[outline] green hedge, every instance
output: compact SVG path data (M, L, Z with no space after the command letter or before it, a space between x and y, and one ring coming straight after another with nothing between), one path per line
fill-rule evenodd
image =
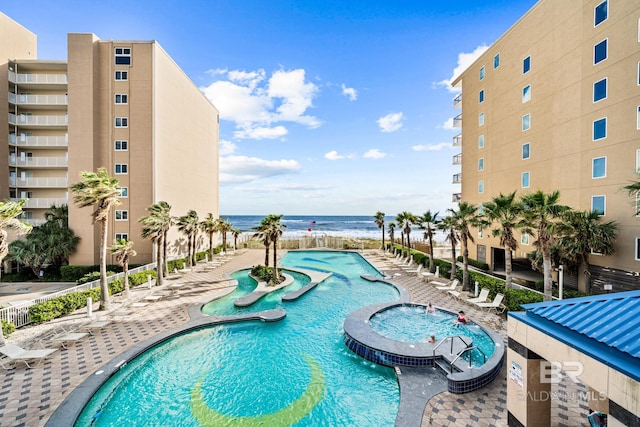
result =
M80 285L100 279L101 273L98 271L94 271L96 272L92 272L85 275L81 278L76 281L76 284ZM107 277L114 275L116 273L112 271L107 271L106 273Z
M76 282L83 277L91 273L100 271L100 265L82 266L70 265L66 265L60 267L60 276L62 281L69 282ZM122 270L121 266L117 265L107 265L105 270L117 272L121 272Z
M29 307L30 318L33 323L40 323L57 318L85 307L89 296L94 303L100 300L100 287L87 290L70 293L41 303L35 304ZM152 270L135 273L129 276L130 287L135 287L147 282L147 276L150 275L154 278L156 277L156 272ZM124 278L119 278L109 283L109 293L112 294L121 292L124 285Z
M3 320L1 321L2 327L2 332L4 337L6 338L14 332L15 332L16 328L14 324L13 323Z
M468 263L473 266L481 270L485 271L489 271L489 266L487 263L478 261L471 258L468 258ZM463 257L458 255L457 260L459 262L463 262Z

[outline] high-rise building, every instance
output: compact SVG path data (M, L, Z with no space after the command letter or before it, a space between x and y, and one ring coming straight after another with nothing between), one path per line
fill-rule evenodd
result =
M539 190L546 192L560 190L560 203L579 210L597 210L605 221L616 220L619 229L614 256L590 255L592 285L595 292L602 291L611 283L613 291L640 288L640 218L636 214L640 204L621 188L638 179L640 168L640 3L627 0L541 0L505 33L452 83L463 91L453 102L463 110L456 119L462 130L454 139L454 145L462 145L461 154L454 157L454 164L461 164L462 171L453 178L462 184L462 192L453 197L480 206L501 193L508 194L515 190L521 195ZM505 252L488 230L476 230L475 243L470 246L470 257L486 262L494 269L504 268ZM519 246L513 256L522 257L534 250L534 236L518 233ZM577 272L573 284L585 272Z
M95 264L99 262L100 230L91 223L91 208L77 208L68 187L80 180L81 172L106 168L110 175L118 179L122 188L121 203L112 212L108 224L108 243L119 237L135 241L136 263L149 262L155 257L151 242L142 239L139 218L147 214L146 210L151 204L166 200L172 207L172 214L179 217L193 208L202 218L209 212L218 217L218 150L219 112L156 41L104 41L91 34L68 34L68 61L43 61L35 59L35 37L0 13L0 34L21 32L32 36L16 47L10 45L22 37L2 37L0 44L0 77L6 72L9 98L0 106L8 105L8 131L0 139L0 147L8 148L8 165L0 167L0 175L9 185L0 189L0 198L28 199L25 209L25 220L37 225L44 220L44 212L53 204L68 203L70 228L81 237L80 245L70 261L74 264ZM171 255L186 254L186 243L181 245L180 235L173 231ZM10 58L2 65L3 57Z

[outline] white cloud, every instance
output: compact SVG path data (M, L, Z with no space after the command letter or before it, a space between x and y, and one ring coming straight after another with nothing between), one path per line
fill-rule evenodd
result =
M344 155L338 154L338 152L334 150L333 151L327 152L324 156L324 157L329 160L334 160L349 159L356 157L352 154Z
M399 130L403 126L402 122L403 118L403 112L398 112L396 113L391 113L378 119L377 123L380 128L382 132L393 132Z
M208 97L219 110L221 119L235 122L237 128L236 137L258 139L280 137L287 133L286 123L297 123L312 128L317 128L322 124L319 119L306 113L313 105L313 100L319 92L318 86L310 82L306 82L305 69L285 70L278 70L268 77L266 70L260 69L255 71L216 69L208 71L217 80L200 90Z
M450 130L457 130L458 128L453 125L453 117L452 117L448 119L441 125L442 130L443 129Z
M469 53L459 53L458 56L457 66L453 69L452 75L449 79L443 80L437 83L438 86L443 86L447 88L450 92L459 92L461 88L452 87L451 83L464 71L479 57L490 47L484 43L476 48L473 52Z
M246 186L235 189L238 191L248 192L263 193L275 193L283 191L315 191L328 189L333 187L326 185L321 185L299 184L285 184L273 184L261 185L257 187L250 187Z
M436 144L420 145L416 145L412 146L412 150L417 151L439 151L443 148L447 147L451 148L453 144L449 143L443 143Z
M351 102L352 101L358 100L357 99L358 94L356 89L354 88L350 88L345 86L345 84L341 84L342 90L342 94L347 96Z
M220 140L219 143L219 155L222 156L233 154L236 151L237 147L235 144L229 141L225 140Z
M386 153L382 152L378 149L370 149L362 156L365 158L376 159L380 159L386 157L387 155Z
M268 177L293 173L297 172L301 169L301 165L295 160L266 160L254 157L240 156L226 156L220 158L220 183L232 183L249 182Z

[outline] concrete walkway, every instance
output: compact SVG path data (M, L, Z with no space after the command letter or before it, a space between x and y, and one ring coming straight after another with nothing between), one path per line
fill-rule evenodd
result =
M148 302L145 297L152 293L157 294L162 289L141 287L134 290L129 300L114 298L114 309L122 316L111 316L112 323L66 349L59 350L34 369L26 369L23 364L12 370L0 370L0 426L42 426L70 392L102 365L124 351L152 336L184 324L189 320L188 310L195 304L209 300L216 294L232 285L225 274L239 269L248 268L264 261L264 251L250 250L230 257L227 262L215 268L198 268L173 280L167 280L164 288L169 289L171 285L183 285L169 295L155 302ZM483 390L461 395L443 392L429 400L421 426L506 426L506 368L500 377ZM364 256L380 269L400 273L392 279L408 289L414 302L423 303L429 302L455 310L464 308L471 320L479 321L495 329L506 339L504 320L495 315L481 312L471 307L455 301L442 292L421 282L415 274L408 274L396 269L375 251L366 251ZM41 335L54 326L68 326L88 321L86 313L79 313L41 325L23 328L12 334L8 341L31 348ZM573 407L570 402L558 401L554 408L554 426L571 426L585 424L575 421L584 418L583 414L586 409Z

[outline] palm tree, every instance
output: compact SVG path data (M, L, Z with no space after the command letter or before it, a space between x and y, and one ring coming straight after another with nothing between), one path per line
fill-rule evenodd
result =
M451 263L450 280L454 280L456 276L456 269L457 265L456 258L456 248L459 242L459 236L456 230L454 221L452 216L447 216L440 221L437 225L438 229L446 233L446 241L449 241L451 245L451 252L452 254Z
M107 236L107 230L109 215L112 207L120 204L119 197L121 193L118 180L109 176L106 168L99 168L97 173L85 171L81 172L81 181L71 185L71 189L75 194L73 201L81 207L86 207L93 206L95 209L92 215L92 222L100 224L101 241L100 252L100 273L101 301L100 310L111 310L111 305L107 283L106 266Z
M406 235L407 245L408 251L408 255L412 254L411 253L410 234L412 225L416 223L416 217L409 212L404 211L396 216L396 220L399 226L402 231L402 236ZM403 240L402 245L404 249L404 238Z
M435 264L433 258L433 233L436 228L439 221L437 218L440 212L433 213L428 209L422 216L417 218L417 221L420 227L420 228L424 230L424 238L428 240L429 244L429 271L434 274L435 271Z
M7 254L8 254L7 229L12 229L16 231L18 235L28 234L32 229L31 225L18 219L23 213L22 209L27 201L26 199L19 201L0 201L0 275L2 263Z
M253 238L262 240L265 247L265 261L264 265L268 267L269 263L269 257L270 243L271 243L269 234L267 232L269 224L270 216L266 216L268 217L263 218L258 226L257 226L252 229L256 232L253 234Z
M281 223L282 215L269 215L268 227L265 232L269 235L269 239L273 246L273 283L279 283L279 276L277 268L277 243L279 239L282 235L286 225Z
M180 216L177 220L178 229L187 237L188 253L187 257L189 266L196 266L195 255L199 220L197 212L194 210L189 210L186 215Z
M242 234L242 232L240 229L234 228L231 231L232 235L234 239L234 251L238 250L237 249L237 243L239 236L243 235Z
M134 241L127 241L123 239L117 239L110 248L111 253L115 256L118 263L123 268L124 280L124 287L123 296L127 299L129 296L129 263L131 258L137 255L137 252L133 249Z
M203 232L207 234L209 241L209 251L208 249L209 256L209 260L213 260L213 235L218 231L218 227L217 220L213 217L212 213L208 213L207 217L200 223L200 227Z
M488 203L484 204L482 218L485 219L488 227L495 223L497 227L492 230L493 237L500 237L500 245L505 249L505 287L508 289L512 287L512 251L516 251L518 243L514 236L514 230L524 227L524 222L522 218L522 205L515 197L516 193L515 191L506 195L501 194L491 199Z
M157 275L156 282L158 286L162 286L164 282L164 278L167 274L167 236L171 226L173 223L173 219L170 214L171 205L164 201L159 202L148 207L149 215L141 217L138 221L142 224L141 237L145 239L150 239L156 246L156 266Z
M596 211L583 211L567 210L556 228L560 235L559 240L559 246L564 257L578 264L578 288L581 292L590 293L591 289L589 255L594 252L603 255L612 255L615 251L613 246L617 232L617 223L613 221L602 222L602 216Z
M467 202L458 202L458 210L448 209L451 216L452 225L458 234L460 238L463 261L463 270L462 291L469 291L470 287L469 285L468 262L469 251L468 248L469 241L474 242L473 236L471 232L471 228L480 225L477 216L477 206L474 205Z
M217 230L221 233L222 237L222 248L223 252L226 252L227 246L227 233L231 231L233 227L233 226L228 220L228 219L219 218L217 224Z
M385 229L384 227L385 223L384 219L385 215L383 212L379 211L375 214L374 218L376 224L382 231L382 249L385 250Z
M396 223L392 221L393 222L389 222L388 226L388 230L391 244L392 248L395 243L395 235L394 237L395 231Z
M640 204L638 204L638 198L640 195L640 180L638 180L628 185L623 187L624 190L627 191L630 196L635 196L636 198L636 215L640 217Z
M535 244L542 253L543 261L544 293L544 301L552 301L551 254L551 244L553 237L555 222L568 208L558 204L560 194L558 190L547 194L539 190L534 193L528 194L521 198L523 206L523 217L525 221L526 227L525 231L530 233L528 229L535 229L537 239Z

